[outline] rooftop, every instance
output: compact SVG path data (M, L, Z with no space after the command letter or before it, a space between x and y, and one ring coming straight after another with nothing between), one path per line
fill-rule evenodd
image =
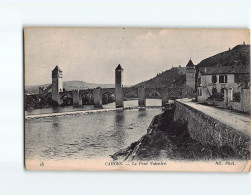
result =
M194 67L195 66L191 59L190 59L186 66L187 67Z
M119 64L116 69L117 71L117 69L124 70L120 64Z
M62 72L62 70L56 65L56 66L53 70L52 72L58 71L56 72Z
M219 74L249 74L250 70L249 71L249 66L242 66L244 65L240 66L236 65L237 66L226 66L216 65L218 66L210 67L204 67L199 69L200 73L204 75Z

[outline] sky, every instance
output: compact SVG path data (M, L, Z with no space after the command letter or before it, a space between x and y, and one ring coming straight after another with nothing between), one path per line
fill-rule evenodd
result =
M154 77L158 73L180 65L184 67L191 58L195 65L206 58L229 49L244 42L250 44L250 38L249 30L234 29L169 29L147 28L26 28L24 32L25 86L34 85L39 85L51 83L51 72L57 64L63 72L63 81L70 81L75 80L88 82L90 83L113 84L115 80L114 71L119 63L124 69L124 85L133 85Z

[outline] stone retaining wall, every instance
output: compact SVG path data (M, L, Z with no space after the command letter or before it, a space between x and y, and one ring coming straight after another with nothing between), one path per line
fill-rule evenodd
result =
M208 145L220 147L223 146L228 146L235 150L242 150L242 152L245 150L249 151L249 140L250 140L249 136L244 133L237 130L221 122L216 119L209 116L204 113L178 101L175 101L175 108L174 121L178 121L182 123L187 123L188 130L192 138L200 142L204 145Z

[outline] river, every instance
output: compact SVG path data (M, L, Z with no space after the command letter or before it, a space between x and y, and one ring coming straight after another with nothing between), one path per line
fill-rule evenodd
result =
M70 115L45 118L38 118L25 120L25 151L26 159L31 160L35 159L52 160L77 159L89 159L106 158L118 151L120 149L125 148L142 137L147 131L149 125L154 116L161 113L162 109L150 109L142 110L135 109L131 110L121 110L106 112L99 112L87 114ZM151 99L147 99L147 106L157 106L161 104L161 100ZM137 106L137 100L125 101L125 106ZM33 110L32 114L45 113L49 113L51 110L47 109L39 109L40 111ZM67 107L57 109L58 112L73 111L74 108ZM114 104L104 105L104 108L114 108Z

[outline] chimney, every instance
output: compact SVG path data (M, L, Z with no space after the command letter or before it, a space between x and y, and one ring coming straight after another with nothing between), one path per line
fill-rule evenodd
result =
M204 70L205 74L207 72L207 68L205 66Z

